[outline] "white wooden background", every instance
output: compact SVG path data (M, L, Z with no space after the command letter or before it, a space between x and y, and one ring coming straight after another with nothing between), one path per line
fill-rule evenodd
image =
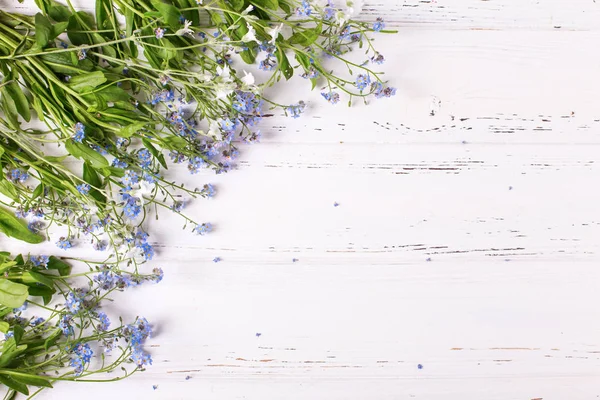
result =
M263 122L263 144L244 149L240 169L228 175L191 177L179 170L178 177L197 184L211 182L219 186L216 199L197 202L187 211L217 227L212 235L203 237L181 234L173 226L180 221L164 218L148 228L160 253L149 267L162 266L167 274L162 283L123 295L113 307L131 319L139 312L157 325L157 333L151 341L154 366L118 384L64 384L39 399L85 398L206 399L328 399L448 399L467 400L594 399L600 397L600 243L600 109L600 4L592 0L384 0L365 3L361 17L371 21L379 15L400 31L397 35L377 36L377 44L388 61L384 67L399 96L364 107L329 106L315 93L302 97L312 102L308 113L296 121L279 115ZM297 100L299 90L287 92L288 100ZM12 0L0 0L5 6L16 7Z

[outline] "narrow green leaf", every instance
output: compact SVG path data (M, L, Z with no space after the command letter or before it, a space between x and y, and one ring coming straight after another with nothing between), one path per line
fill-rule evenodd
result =
M0 383L1 383L14 390L25 395L29 395L29 391L26 385L20 382L14 380L11 376L3 374L0 374Z
M15 344L18 346L24 334L24 328L20 325L14 325L13 330L14 334L13 337L15 341Z
M44 238L40 235L34 233L29 230L26 223L16 217L13 213L2 208L0 208L0 231L10 237L30 243L35 244L43 242Z
M15 380L24 384L39 387L44 387L51 388L53 387L49 381L50 377L45 377L29 375L14 375L11 377Z
M0 193L1 193L10 198L13 200L17 200L18 198L18 194L12 182L11 182L7 180L0 180Z
M23 118L25 121L29 122L31 118L29 104L29 102L22 90L16 82L14 81L7 85L6 86L6 90L8 94L12 99L18 112Z
M50 288L54 288L54 281L50 278L41 273L33 271L24 271L21 276L21 281L26 284L38 284L38 283Z

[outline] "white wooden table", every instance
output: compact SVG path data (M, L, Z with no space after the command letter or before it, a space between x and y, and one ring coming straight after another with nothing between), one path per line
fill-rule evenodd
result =
M152 266L162 266L167 275L162 283L122 295L114 307L129 319L140 313L156 324L157 333L151 341L154 365L145 372L116 384L64 384L39 399L126 399L287 399L359 400L436 399L471 400L594 399L600 396L600 243L600 98L600 4L592 0L386 0L365 3L361 18L372 20L379 15L400 31L397 35L377 36L378 47L388 60L384 67L399 95L365 107L328 106L316 92L302 97L312 108L297 121L279 115L263 122L263 144L244 149L239 169L227 175L188 176L182 169L176 176L196 185L209 181L218 186L217 198L196 203L187 210L199 219L214 223L216 230L207 238L178 233L179 220L164 218L148 228L159 252ZM299 80L302 90L274 95L293 101L308 88ZM0 0L0 6L14 8L13 0Z

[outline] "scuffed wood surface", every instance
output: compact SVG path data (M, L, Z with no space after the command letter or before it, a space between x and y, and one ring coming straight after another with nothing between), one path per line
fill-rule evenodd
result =
M165 214L149 227L159 254L151 266L162 266L167 274L162 284L122 295L112 308L131 318L140 313L156 324L152 368L124 382L107 385L62 385L38 398L85 398L223 399L499 399L592 399L600 395L599 243L600 231L600 115L598 96L600 92L600 5L591 0L397 1L365 2L362 17L368 20L381 16L401 30L397 36L377 36L378 46L387 59L387 78L400 89L397 98L349 108L322 103L317 92L305 97L312 108L298 121L277 116L263 122L263 144L244 148L238 171L222 176L205 175L190 177L183 169L170 171L195 186L209 181L219 186L218 198L193 203L187 211L201 220L211 221L217 229L207 238L178 234L179 221ZM283 100L297 100L299 90L274 94ZM224 260L217 264L210 261L217 255ZM87 254L84 247L73 253Z

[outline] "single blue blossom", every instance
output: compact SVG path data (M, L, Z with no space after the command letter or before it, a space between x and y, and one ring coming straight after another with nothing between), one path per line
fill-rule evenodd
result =
M162 39L164 36L166 29L164 29L160 27L159 27L154 30L155 36L158 39Z
M213 185L211 184L205 184L202 189L200 193L201 195L205 197L210 198L214 197L215 193L215 190Z
M77 189L81 194L86 195L89 193L90 189L90 185L86 183L83 183L76 186Z
M378 17L373 25L373 30L377 32L378 32L385 28L385 25L382 18L380 17Z
M205 235L211 232L212 230L212 225L209 223L203 223L201 224L196 226L192 231L200 235Z
M57 246L61 249L66 250L72 247L73 246L71 241L70 240L70 239L63 237L61 237L56 243Z
M154 268L153 271L153 275L152 280L156 283L157 283L161 282L164 277L164 273L162 269L160 268Z

